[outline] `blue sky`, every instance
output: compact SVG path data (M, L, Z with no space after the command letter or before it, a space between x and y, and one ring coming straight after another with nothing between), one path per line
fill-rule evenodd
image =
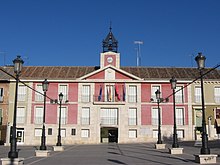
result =
M19 53L25 61L25 65L38 66L98 66L102 49L102 40L105 38L109 31L110 22L112 22L112 31L119 43L119 51L121 55L121 66L136 66L136 50L137 46L133 42L139 40L145 42L141 47L141 66L156 66L187 67L196 66L194 59L198 52L202 52L207 57L206 64L207 67L212 67L220 63L220 0L118 0L113 0L109 1L105 0L0 0L0 65L8 64L12 64L12 61Z

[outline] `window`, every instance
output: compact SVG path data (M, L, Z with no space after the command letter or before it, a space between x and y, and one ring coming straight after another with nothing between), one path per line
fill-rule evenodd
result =
M16 119L17 123L22 124L25 122L25 108L23 107L17 107L17 121Z
M137 130L133 129L130 129L129 132L129 136L128 134L129 138L137 138Z
M3 97L4 93L3 92L3 88L0 88L0 102L3 102Z
M184 130L177 130L177 137L181 139L185 138L184 137Z
M215 101L216 103L220 103L220 87L215 87L214 90L214 95Z
M61 137L66 137L66 129L61 129Z
M158 125L158 108L153 108L152 111L152 125Z
M117 118L118 120L118 109L103 109L105 108L101 109L101 124L104 125L117 125L118 123Z
M52 135L52 128L48 128L48 135Z
M42 134L42 129L40 128L35 128L35 135L36 137L40 137Z
M35 110L35 115L34 120L35 124L42 124L43 122L43 107L36 107Z
M160 90L160 86L152 86L151 89L151 97L155 103L157 101L155 92L158 90Z
M137 125L137 109L135 108L129 108L128 113L128 125Z
M2 109L0 109L0 125L2 125L3 118Z
M83 125L89 125L90 123L90 108L82 108L82 112L81 123Z
M67 122L67 108L65 107L61 107L61 114L60 114L60 110L58 107L58 111L57 115L58 113L57 119L57 123L59 123L59 115L62 115L61 116L61 124L66 124Z
M153 138L158 138L158 130L153 130L152 134L153 132Z
M72 129L71 131L71 135L76 135L76 129Z
M59 93L62 93L63 95L63 101L67 101L68 99L68 94L67 85L59 85Z
M82 129L81 132L81 137L84 138L88 138L89 136L89 129Z
M195 109L196 125L196 127L202 127L202 110L200 109Z
M82 102L90 102L90 86L88 85L83 85L82 88Z
M19 85L18 88L18 101L25 101L26 95L26 87L23 85Z
M128 101L131 103L137 102L137 86L129 86L129 92Z
M195 101L196 103L200 103L201 101L201 87L197 86L195 88Z
M181 86L177 86L175 90L175 91L179 91L175 93L175 99L176 103L183 103L184 102L183 97L183 87Z
M176 108L176 124L179 125L184 125L184 109L182 108Z
M35 92L35 100L38 101L43 101L44 100L44 96L42 95L44 93L42 88L42 84L37 84L36 87L36 89L38 92ZM39 91L40 93L38 93ZM41 92L42 94L40 94Z

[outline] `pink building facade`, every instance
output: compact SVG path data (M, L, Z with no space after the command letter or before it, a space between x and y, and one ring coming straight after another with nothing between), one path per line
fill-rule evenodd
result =
M61 106L61 136L63 145L76 144L94 144L110 142L126 143L141 142L156 142L158 130L158 106L155 93L158 88L161 92L161 97L163 100L159 106L161 113L161 122L162 138L172 140L174 119L173 104L173 99L170 81L171 77L176 77L177 81L176 106L176 117L178 138L182 140L192 140L194 135L192 121L192 106L190 100L191 95L190 86L186 86L193 78L186 72L191 72L196 69L178 68L126 67L120 67L120 55L117 51L117 43L111 31L103 42L103 51L100 55L100 67L31 67L25 66L22 71L21 80L30 86L33 90L22 88L21 93L25 94L24 100L18 102L19 113L20 122L16 124L21 137L18 143L26 145L40 145L42 132L44 103L42 87L42 83L46 78L49 82L49 87L47 93L45 117L46 137L46 145L55 145L57 141L60 108L58 95L61 93L64 95Z

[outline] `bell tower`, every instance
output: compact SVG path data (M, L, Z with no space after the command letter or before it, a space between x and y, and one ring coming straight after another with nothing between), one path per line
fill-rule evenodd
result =
M101 62L100 67L102 68L108 65L111 65L118 68L120 67L120 54L118 52L118 42L114 36L112 32L112 29L110 25L110 30L108 34L104 40L103 39L102 45L103 49L103 53L101 53L100 60L100 64Z

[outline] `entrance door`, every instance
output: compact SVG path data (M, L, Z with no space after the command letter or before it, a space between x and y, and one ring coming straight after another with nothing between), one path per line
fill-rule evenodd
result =
M24 143L24 129L22 128L17 128L16 132L17 138L17 143L21 143L20 144Z
M108 130L108 136L109 142L113 142L117 143L118 141L118 129L110 129L112 130Z
M118 128L112 127L102 127L101 130L101 143L105 143L116 142L117 144L118 140Z

